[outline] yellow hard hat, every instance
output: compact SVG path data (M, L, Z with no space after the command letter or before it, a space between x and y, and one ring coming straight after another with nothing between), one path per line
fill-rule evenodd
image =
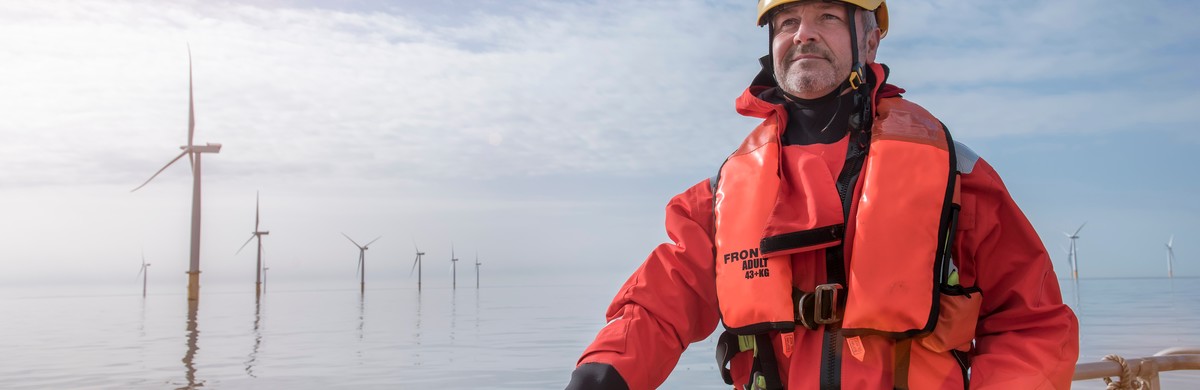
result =
M869 11L875 11L875 17L878 25L881 31L881 37L886 36L888 29L888 14L885 0L840 0L846 3L852 4ZM758 25L761 26L767 23L766 16L770 11L779 6L805 0L758 0Z

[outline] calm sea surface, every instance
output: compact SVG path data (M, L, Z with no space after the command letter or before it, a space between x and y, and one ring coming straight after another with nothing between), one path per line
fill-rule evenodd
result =
M220 388L323 389L327 388L492 389L563 388L580 352L604 323L603 312L621 280L609 278L602 281L554 284L518 281L475 289L472 283L464 288L370 289L360 295L357 284L347 282L336 286L274 286L256 302L251 286L205 286L199 304L189 308L181 287L142 298L139 285L120 288L0 288L0 389L118 388L123 389ZM1081 318L1082 362L1099 361L1106 353L1139 358L1173 346L1200 346L1200 278L1164 279L1097 279L1080 281L1079 286L1063 280L1064 298ZM691 346L663 387L724 389L712 358L715 336ZM1163 373L1166 389L1200 388L1200 371ZM1103 381L1076 382L1076 388L1103 388Z

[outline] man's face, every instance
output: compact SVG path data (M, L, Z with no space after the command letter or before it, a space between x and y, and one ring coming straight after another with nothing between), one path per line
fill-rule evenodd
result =
M771 38L772 54L776 80L784 91L803 99L815 99L830 93L848 78L853 58L850 45L849 22L846 7L840 2L809 1L786 7L776 12L771 21L775 35ZM874 49L878 41L878 34L874 32L863 39L866 44L859 47L863 63L874 60ZM861 30L861 22L855 25Z

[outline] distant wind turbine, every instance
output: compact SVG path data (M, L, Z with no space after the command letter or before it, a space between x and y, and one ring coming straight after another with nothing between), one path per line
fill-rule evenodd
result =
M256 201L255 226L251 236L239 249L235 254L240 253L241 250L253 240L257 239L256 281L256 295L262 293L262 285L265 279L263 273L264 269L262 260L263 250L261 239L261 236L269 234L269 231L259 231L259 225L260 223L259 196L256 191Z
M1065 236L1070 239L1069 259L1072 270L1072 278L1078 280L1077 248L1076 240L1080 238L1079 233L1086 224L1085 222L1072 234L1064 232Z
M481 264L478 259L478 254L476 253L475 265L476 277L476 288L478 289L480 284L479 283L479 269Z
M453 269L452 278L452 289L456 289L456 265L459 259L456 258L454 254L454 248L452 243L452 253L450 261L451 259Z
M410 269L410 278L413 270L416 270L418 278L418 291L420 291L422 286L421 277L421 262L422 256L426 254L420 251L416 244L414 239L414 247L416 250L415 254L416 254L412 269Z
M1074 267L1071 261L1071 254L1070 250L1066 247L1059 245L1060 248L1067 257L1068 267L1072 269L1073 271Z
M143 297L147 296L146 295L147 287L148 269L147 268L152 264L146 263L144 253L142 255L142 263L138 275L143 278Z
M193 144L195 125L194 103L191 70L190 45L189 48L189 115L187 144L180 147L183 151L179 155L164 166L141 185L131 191L136 191L146 185L168 167L187 154L191 167L193 178L192 205L190 243L190 256L188 292L188 301L198 301L199 293L201 213L201 157L203 153L219 153L222 145L218 143L209 143L202 146Z
M1173 249L1173 235L1171 235L1166 245L1167 252L1168 256L1168 274L1169 278L1173 278L1173 262L1174 258Z
M358 266L356 270L356 274L361 277L360 282L360 292L365 292L365 252L372 243L378 240L381 236L371 241L364 245L360 245L344 233L341 234L351 241L354 245L360 249L360 254L358 262Z

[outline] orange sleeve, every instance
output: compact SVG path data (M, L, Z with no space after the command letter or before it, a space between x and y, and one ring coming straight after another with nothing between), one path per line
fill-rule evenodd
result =
M712 194L706 179L673 198L667 206L665 225L671 242L658 245L621 288L606 312L608 324L600 330L596 338L586 349L577 363L577 368L588 363L601 363L614 367L629 389L647 389L659 387L670 374L687 345L704 339L714 331L719 319L716 297L713 251L710 235L712 224Z
M1079 352L1079 334L1078 321L1071 309L1063 303L1058 281L1048 254L1035 230L1014 202L994 169L980 158L969 173L962 175L962 210L957 241L954 253L964 277L963 285L974 283L982 289L983 303L976 333L976 348L972 351L971 389L1069 389Z

